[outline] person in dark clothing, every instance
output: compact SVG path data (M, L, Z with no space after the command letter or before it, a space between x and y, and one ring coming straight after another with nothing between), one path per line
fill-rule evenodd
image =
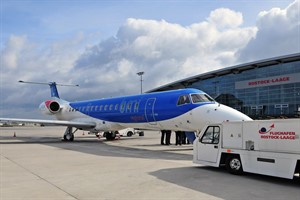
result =
M187 144L187 139L184 131L183 130L181 134L182 136L182 144Z
M161 130L161 145L162 145L166 144L164 143L166 132L165 130Z
M182 131L177 131L175 132L176 134L176 144L174 145L181 145L182 143Z
M182 131L182 144L190 144L190 142L186 135L186 132L184 131Z
M165 144L167 145L171 145L170 141L171 137L172 130L171 132L171 130L167 130L165 131L166 135L166 143Z

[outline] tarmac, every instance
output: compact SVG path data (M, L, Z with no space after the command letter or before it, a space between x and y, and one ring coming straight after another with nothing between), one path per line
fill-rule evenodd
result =
M241 176L229 174L224 168L218 168L196 165L192 163L192 145L174 146L175 133L171 137L171 146L160 145L160 133L156 131L145 131L144 136L121 137L119 140L107 141L103 138L99 139L80 130L76 133L74 142L61 142L65 127L0 127L0 200L16 200L20 199L31 200L43 199L52 200L68 199L85 200L150 200L154 199L165 200L214 200L218 199L237 200L260 200L264 199L281 200L300 200L300 179L291 180L247 173Z

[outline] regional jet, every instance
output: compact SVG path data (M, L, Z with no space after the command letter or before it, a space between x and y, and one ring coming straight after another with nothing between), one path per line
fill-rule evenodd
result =
M102 132L106 132L106 137L109 141L115 138L115 131L127 128L131 128L156 130L191 131L195 132L200 131L206 124L215 123L219 123L224 121L251 120L248 116L234 109L216 102L212 97L200 90L190 88L150 93L135 95L74 102L69 102L60 98L59 95L56 82L46 83L50 86L51 94L51 98L41 103L39 109L45 114L54 116L56 120L25 119L9 118L0 118L0 121L6 121L28 123L39 123L45 125L58 125L67 127L62 138L67 141L74 141L74 133L78 130L85 130L95 133Z

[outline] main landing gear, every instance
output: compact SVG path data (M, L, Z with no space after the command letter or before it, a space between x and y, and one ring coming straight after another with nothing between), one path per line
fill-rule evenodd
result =
M72 141L74 140L74 133L79 129L76 129L73 133L73 128L71 127L67 127L66 131L65 132L63 137L63 141L69 141L67 142Z
M106 140L110 141L115 140L116 136L118 133L118 131L112 131L108 132L104 132L104 136L106 137Z
M63 141L70 142L70 141L74 141L74 133L78 130L80 130L76 128L75 132L74 130L73 132L73 127L67 127L63 136ZM103 136L109 141L115 140L116 137L118 133L118 131L112 131L108 132L104 132Z
M107 132L103 132L103 134L99 133L95 134L96 136L96 137L100 138L101 137L105 137L107 141L111 141L116 139L117 136L118 138L118 133L119 135L118 131L105 131Z

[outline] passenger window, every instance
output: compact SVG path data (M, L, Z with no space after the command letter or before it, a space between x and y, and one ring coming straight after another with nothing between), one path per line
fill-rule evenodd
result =
M125 110L126 101L123 101L120 106L120 111L122 114Z
M118 104L115 105L115 110L118 110Z
M183 95L181 96L180 96L178 100L177 105L182 105L191 103L190 102L190 100L188 95Z
M102 111L103 105L100 105L100 109L98 110Z
M134 112L138 112L139 102L136 102L134 106Z
M209 126L206 130L200 141L201 143L212 144L217 144L219 143L220 129L218 126Z
M132 102L128 102L127 107L126 113L127 112L131 112L131 108Z
M108 107L108 105L105 105L104 107L104 111L106 111Z
M113 108L113 105L111 104L109 108L110 112Z

